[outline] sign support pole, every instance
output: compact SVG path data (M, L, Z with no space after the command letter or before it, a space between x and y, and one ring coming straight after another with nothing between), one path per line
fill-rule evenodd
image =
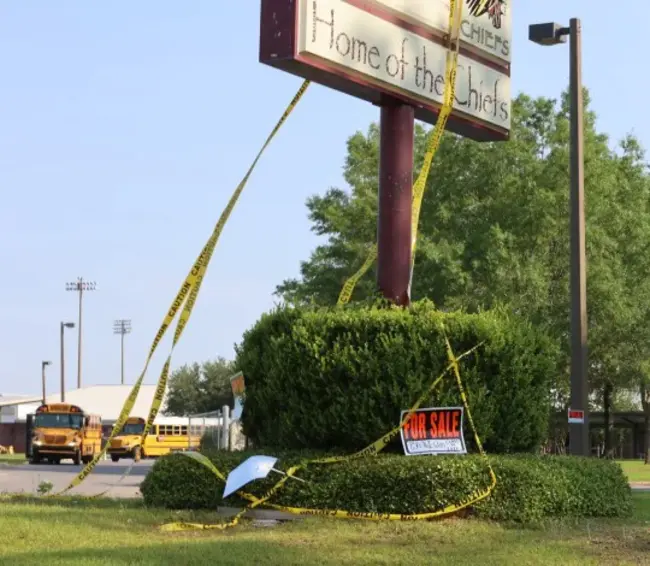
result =
M412 245L411 230L414 145L414 107L391 99L387 99L381 104L380 127L379 202L377 237L378 246L377 277L378 288L384 297L400 306L408 306L410 301L409 290Z

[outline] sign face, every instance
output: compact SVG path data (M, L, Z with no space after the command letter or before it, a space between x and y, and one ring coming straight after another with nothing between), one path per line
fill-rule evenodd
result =
M568 408L568 423L573 424L584 424L584 410L575 410Z
M245 384L243 372L238 372L238 373L230 377L231 387L233 392L234 402L234 407L232 415L232 420L240 420L243 409L243 397L245 389Z
M387 95L413 105L418 119L434 124L443 101L447 50L439 37L421 27L406 22L406 16L398 18L386 8L407 10L409 0L262 0L260 61L379 105ZM478 62L469 51L458 56L455 102L448 124L449 130L472 139L487 141L508 139L511 125L511 101L509 68L483 59ZM431 10L430 18L437 19L436 13L445 14L441 6ZM445 5L444 0L430 0L432 5ZM443 31L449 26L445 21Z
M464 47L480 56L489 58L506 65L511 62L512 21L508 0L488 0L485 6L481 9L481 0L460 0L463 4L460 37ZM441 37L449 31L450 0L368 0L389 11L389 13L408 22L422 27L428 31Z
M419 409L415 411L401 429L401 437L405 455L441 454L467 454L463 431L464 407L449 407L447 408L433 408ZM400 418L403 420L408 411L403 411Z

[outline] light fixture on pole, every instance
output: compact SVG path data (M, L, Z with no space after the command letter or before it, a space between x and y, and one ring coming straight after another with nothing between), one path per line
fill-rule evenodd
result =
M571 401L569 421L570 454L588 456L591 452L589 431L587 330L585 218L584 201L584 115L582 72L581 23L579 19L573 17L568 28L555 23L536 24L529 26L529 39L538 44L546 46L565 43L568 36L570 41L570 236L571 338Z
M81 384L82 350L82 314L83 294L87 291L96 291L96 283L94 282L85 281L83 278L79 277L76 282L70 282L66 283L66 290L80 293L79 294L78 319L78 343L77 378L77 388L81 388Z
M61 398L61 402L65 402L65 357L64 338L64 334L65 328L74 328L75 324L72 322L60 322L60 361L61 369L60 367L61 379L61 392L60 394Z
M42 361L42 404L46 404L46 367L50 365L51 365L52 361Z
M123 386L125 382L124 377L124 339L125 335L131 332L131 320L124 319L114 320L114 334L121 335L121 383Z

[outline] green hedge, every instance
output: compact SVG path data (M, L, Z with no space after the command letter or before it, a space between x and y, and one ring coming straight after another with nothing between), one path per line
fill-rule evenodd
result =
M288 481L271 502L292 506L322 509L343 509L359 512L424 513L460 501L473 491L489 486L489 477L485 463L479 456L447 457L381 455L377 457L329 465L311 466L297 474L309 482ZM521 456L499 456L489 458L499 481L492 496L474 508L474 512L481 517L501 521L530 523L553 517L619 517L631 514L631 492L621 468L613 461L580 458L525 455ZM246 504L235 495L222 501L223 483L201 464L185 456L177 454L158 460L140 487L147 505L175 509L216 509L218 505L239 506ZM212 462L225 474L253 453L215 453L207 454ZM256 481L247 487L250 493L261 495L281 477L272 473L267 479ZM307 455L288 452L282 455L277 467L282 470L304 459Z
M263 316L245 335L237 350L237 366L246 376L246 397L243 417L244 433L258 446L272 446L281 449L362 449L398 424L401 410L409 408L449 363L440 325L443 321L457 356L483 342L476 354L463 360L461 370L474 418L484 444L491 453L512 453L536 450L547 433L549 404L548 393L557 358L558 347L533 328L511 316L494 312L472 314L437 312L430 302L424 301L405 309L359 306L340 308L302 309L283 307ZM424 406L455 406L461 404L454 377L450 374ZM474 445L466 425L468 446Z

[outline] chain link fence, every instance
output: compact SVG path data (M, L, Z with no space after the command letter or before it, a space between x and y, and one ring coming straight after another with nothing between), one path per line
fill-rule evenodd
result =
M189 443L188 450L211 449L230 450L230 411L228 406L224 406L221 410L217 410L193 415L189 415Z

